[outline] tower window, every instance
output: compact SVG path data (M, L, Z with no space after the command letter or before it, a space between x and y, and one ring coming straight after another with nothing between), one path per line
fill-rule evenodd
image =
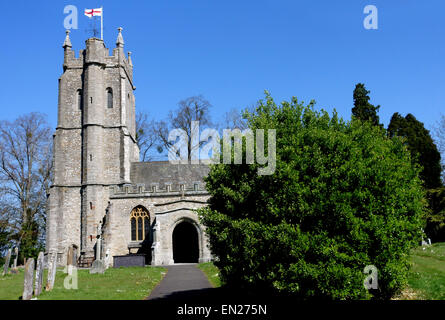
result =
M138 206L132 210L130 218L131 230L131 241L142 241L148 238L150 225L150 217L148 212L143 206Z
M82 91L83 90L79 89L77 91L77 97L76 95L77 102L77 106L79 110L82 110Z
M111 88L107 88L106 90L107 94L107 107L109 108L113 108L113 93Z

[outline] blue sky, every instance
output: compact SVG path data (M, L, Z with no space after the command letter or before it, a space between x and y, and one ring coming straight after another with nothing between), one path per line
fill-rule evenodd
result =
M110 51L115 47L117 28L122 25L126 51L132 51L136 92L137 108L148 112L158 119L165 117L169 110L176 108L178 100L200 93L213 104L215 118L219 118L231 108L243 108L251 105L264 96L263 92L266 88L278 102L295 96L306 102L315 99L318 107L330 111L335 108L343 118L350 119L352 103L352 93L356 83L363 82L371 93L371 102L381 105L380 118L386 127L393 112L412 113L430 129L445 109L445 0L396 0L374 1L344 0L340 1L226 0L108 1L0 1L0 16L2 23L2 48L0 55L5 74L0 80L2 103L2 119L13 120L19 115L34 111L46 113L51 126L55 128L57 120L57 83L62 72L64 31L64 7L71 4L79 8L79 29L71 31L71 40L77 55L89 36L89 19L82 14L85 8L104 7L104 40ZM370 3L379 9L379 30L366 30L363 26L363 8Z

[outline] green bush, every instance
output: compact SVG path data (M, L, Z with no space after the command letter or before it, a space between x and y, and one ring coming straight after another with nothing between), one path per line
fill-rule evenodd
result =
M384 130L356 120L346 123L334 113L331 118L325 111L315 112L312 103L307 106L299 103L296 98L277 106L268 93L265 101L260 101L255 111L246 114L250 129L276 129L276 170L273 175L257 175L258 164L243 165L218 164L211 167L206 183L211 196L208 207L198 211L209 237L211 250L216 258L215 264L220 270L224 285L280 292L304 299L310 298L347 299L389 298L400 291L407 281L409 249L421 240L422 216L425 204L418 168L411 164L409 153L401 140L387 138ZM366 277L363 271L366 265L375 265L378 270L378 290L365 290L363 283Z
M429 206L428 207L428 213L426 217L427 223L425 228L425 232L428 237L430 237L433 242L445 242L445 187L439 187L441 188L431 189L426 191Z

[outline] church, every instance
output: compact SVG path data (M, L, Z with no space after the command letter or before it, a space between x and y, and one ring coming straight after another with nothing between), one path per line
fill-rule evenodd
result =
M66 265L68 256L80 267L90 267L95 260L100 260L108 267L113 266L113 260L119 257L144 255L145 264L166 265L177 263L198 263L210 261L211 257L204 227L200 223L195 209L205 206L209 197L203 178L210 170L205 164L172 164L168 162L139 162L139 150L136 139L135 101L131 52L125 54L122 28L119 28L116 44L111 55L103 40L95 38L86 39L86 48L76 57L67 31L63 46L64 52L63 73L59 80L58 105L58 123L54 136L53 183L49 196L46 239L47 253L56 257L58 266Z

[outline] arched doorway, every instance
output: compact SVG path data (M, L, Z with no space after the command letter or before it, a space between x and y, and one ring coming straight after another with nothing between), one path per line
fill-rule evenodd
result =
M183 221L176 226L173 232L173 258L175 263L198 263L199 253L198 235L196 227L191 223L187 221Z

